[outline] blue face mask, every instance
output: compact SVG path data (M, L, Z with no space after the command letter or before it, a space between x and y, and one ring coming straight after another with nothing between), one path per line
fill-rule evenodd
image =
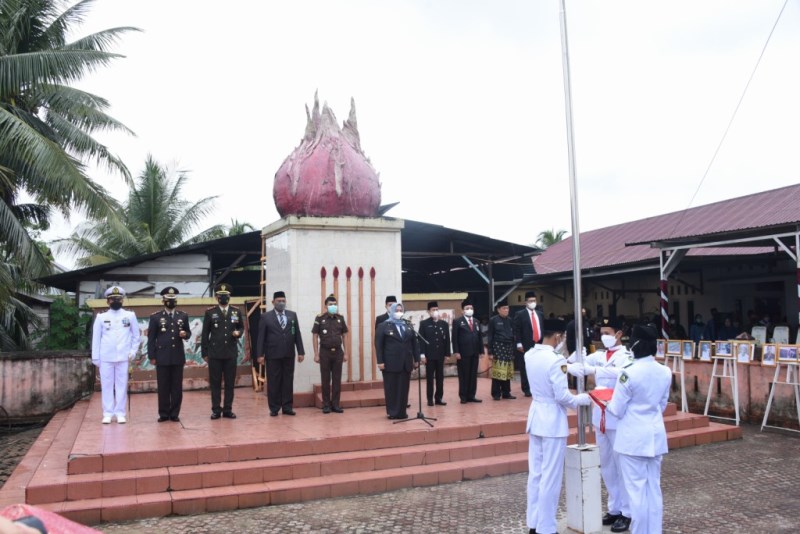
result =
M330 304L332 305L328 305L327 308L328 313L332 315L337 313L338 309L338 306L334 304Z

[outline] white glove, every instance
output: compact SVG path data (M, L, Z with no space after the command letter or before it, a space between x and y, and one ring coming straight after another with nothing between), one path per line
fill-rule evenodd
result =
M587 393L584 393L576 395L576 404L579 406L587 406L591 405L592 401L590 397Z
M581 378L585 376L585 366L581 364L575 363L567 363L568 373L576 377Z
M137 354L135 351L134 352L130 352L128 355L128 361L131 362L134 360Z
M567 361L570 363L574 363L577 359L577 351L573 351L570 355ZM582 347L582 355L584 359L587 357L586 347Z
M589 376L597 374L596 373L596 367L588 365L584 365L584 372L585 376Z

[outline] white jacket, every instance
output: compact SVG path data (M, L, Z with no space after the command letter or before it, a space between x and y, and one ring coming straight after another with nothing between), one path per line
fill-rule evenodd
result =
M623 368L628 365L633 361L633 354L624 346L614 347L615 350L610 359L607 359L607 350L600 350L588 355L584 360L585 364L595 368L595 382L596 386L608 388L614 388L621 373ZM592 422L596 432L599 431L602 411L598 406L592 405ZM618 418L607 412L605 420L605 429L617 429Z
M131 360L135 355L139 347L140 330L135 313L124 309L111 310L98 314L93 324L92 353L92 359L96 366L101 362L121 362Z
M527 374L532 394L532 400L527 420L526 433L542 437L567 437L569 433L567 415L567 408L577 408L577 398L568 389L566 376L567 370L567 360L550 346L543 344L537 344L524 355Z

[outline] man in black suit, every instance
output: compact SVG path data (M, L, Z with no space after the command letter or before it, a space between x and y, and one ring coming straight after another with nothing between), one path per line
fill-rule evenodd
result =
M160 292L165 309L151 314L148 329L148 358L151 364L156 366L158 399L159 423L169 420L178 422L182 399L182 380L185 361L184 340L191 337L188 315L184 312L176 310L178 289L174 287L166 287Z
M304 359L304 350L302 338L296 313L286 309L286 297L284 291L276 291L273 296L272 304L274 309L263 314L260 320L257 346L258 362L262 364L266 358L267 365L267 390L268 402L271 416L277 416L281 408L285 415L297 415L293 408L293 388L295 347L297 351L297 361L301 363Z
M530 387L526 370L524 354L529 350L537 343L541 342L543 318L542 313L536 309L537 303L536 295L534 291L527 291L525 295L526 309L520 310L515 314L513 324L516 343L517 353L515 361L515 367L520 370L522 386L522 391L526 397L531 397Z
M243 317L239 309L229 305L232 288L228 283L220 283L215 289L215 294L218 304L207 309L204 316L201 340L201 353L203 358L208 364L212 406L212 412L211 419L215 420L221 417L235 419L236 415L232 411L237 362L239 351L239 342L244 328ZM220 406L221 387L224 379L224 403Z
M469 402L483 402L475 397L477 389L477 374L479 359L485 352L479 322L474 317L474 307L470 300L466 299L461 304L463 315L454 321L452 327L452 337L453 355L456 359L459 382L459 396L462 404Z
M421 360L426 366L426 378L428 407L435 404L443 406L447 404L443 399L444 359L451 354L450 347L450 332L447 322L439 318L439 311L438 302L432 300L427 306L430 317L420 322L419 334L427 343L420 343Z
M378 325L376 332L375 345L378 368L382 371L383 375L386 407L389 419L407 419L407 406L411 371L417 367L420 357L419 344L410 322L403 321L404 309L402 303L394 303L389 307L390 318Z
M386 312L376 317L375 322L375 329L382 323L386 321L390 318L389 311L391 304L397 303L397 299L395 296L391 295L386 297L385 302Z

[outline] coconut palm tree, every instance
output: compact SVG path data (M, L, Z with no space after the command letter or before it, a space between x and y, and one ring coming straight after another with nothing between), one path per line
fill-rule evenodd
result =
M81 267L92 266L208 240L224 232L223 225L215 225L196 234L192 233L194 229L212 210L215 197L207 197L194 203L182 198L182 191L188 180L187 172L173 170L156 162L152 156L148 156L143 171L135 181L123 206L121 218L123 224L119 227L107 225L105 221L90 221L80 225L70 237L55 243L59 250L79 256L76 264Z
M553 229L549 230L546 230L539 233L536 240L535 245L540 248L545 249L554 244L562 240L568 231L564 230L558 230Z

